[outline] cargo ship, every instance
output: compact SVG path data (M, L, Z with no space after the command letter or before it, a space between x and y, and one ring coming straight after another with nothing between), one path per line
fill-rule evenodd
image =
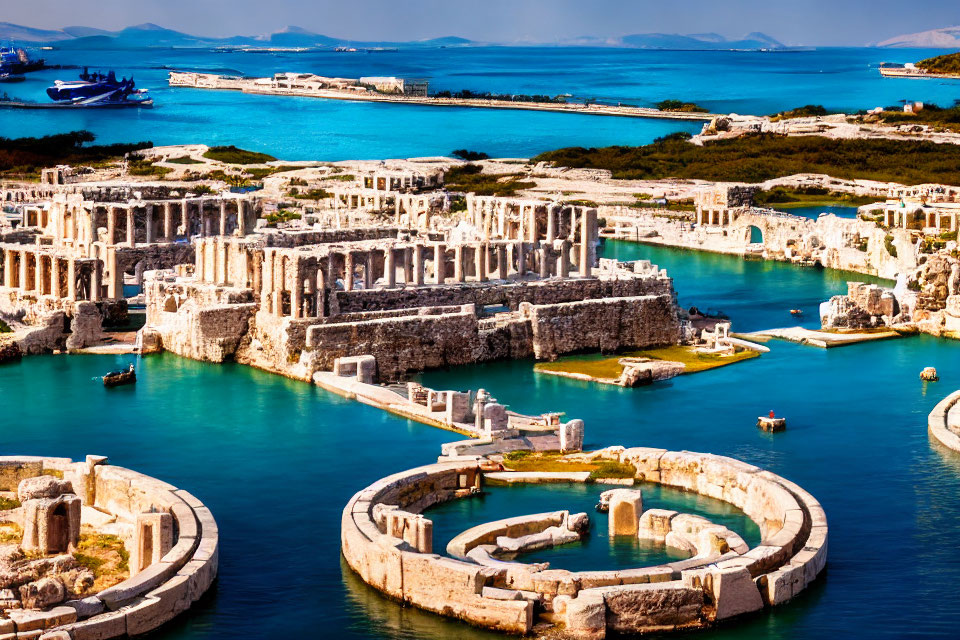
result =
M152 106L153 102L145 89L136 89L134 79L123 78L118 80L113 70L105 74L97 72L91 73L85 67L77 81L65 81L57 80L54 85L46 90L47 94L56 104L76 106L124 106L147 107Z

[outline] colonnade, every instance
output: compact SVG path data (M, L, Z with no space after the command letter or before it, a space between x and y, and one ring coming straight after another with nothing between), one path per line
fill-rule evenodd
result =
M584 238L590 243L597 239L596 208L532 200L520 200L491 196L477 196L470 194L466 200L465 220L481 231L483 239L523 240L530 243L542 240L549 242L559 239L567 239L573 242Z
M46 295L75 301L80 300L99 301L102 289L103 266L101 260L86 258L64 257L41 247L11 244L0 245L3 287L38 296Z
M695 221L698 226L729 226L738 218L743 209L737 208L710 208L698 206L695 212Z

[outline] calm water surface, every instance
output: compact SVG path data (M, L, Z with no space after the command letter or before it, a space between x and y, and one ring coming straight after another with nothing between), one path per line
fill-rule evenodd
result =
M715 112L765 114L812 103L848 112L895 104L903 98L949 105L960 96L960 81L921 80L882 78L876 68L879 63L915 61L941 52L924 50L828 49L800 52L738 52L656 51L580 48L479 47L475 48L415 49L383 54L303 53L223 53L194 49L104 50L62 50L41 52L51 63L117 70L118 75L131 75L155 97L156 107L149 110L7 111L0 118L0 136L41 135L78 129L93 130L102 142L152 141L156 144L234 144L293 160L370 159L448 154L456 148L478 149L495 156L528 157L539 152L572 145L642 144L671 131L700 131L699 123L473 109L382 105L301 98L244 95L240 93L168 88L166 78L170 69L265 76L284 70L347 77L386 75L429 78L433 89L557 95L569 93L576 99L593 98L606 102L651 106L662 99L689 99ZM74 80L78 70L64 69L30 74L26 82L3 88L14 97L46 101L44 90L57 79Z
M189 613L154 636L162 640L297 637L376 638L490 638L499 637L393 604L359 582L342 564L338 551L340 511L353 492L384 475L434 460L449 433L405 421L304 384L239 366L198 363L167 354L142 359L137 386L107 391L93 378L130 360L114 356L40 356L0 367L0 452L72 456L97 453L190 490L212 507L222 535L220 577L214 592ZM960 556L953 541L960 535L960 457L932 445L925 429L926 414L943 395L960 386L960 343L918 337L824 351L775 341L760 359L639 389L620 389L534 375L531 362L504 362L431 373L423 379L442 388L486 388L516 411L559 410L586 420L588 447L617 444L715 452L758 464L801 484L824 504L831 526L828 574L792 604L704 635L711 638L951 637L960 623L960 603L950 595L960 581ZM787 324L793 303L811 304L844 289L845 274L742 261L731 257L608 243L607 255L650 258L671 270L683 303L723 309L742 330ZM497 488L484 497L435 509L438 548L456 533L487 518L557 509L590 510L601 487ZM589 542L532 557L570 567L663 561L664 549L607 543L601 517ZM726 523L754 542L755 528L718 502L650 489L647 503L699 512ZM755 429L756 416L772 409L789 418L788 432L768 435ZM922 366L937 366L942 382L925 385L917 377Z

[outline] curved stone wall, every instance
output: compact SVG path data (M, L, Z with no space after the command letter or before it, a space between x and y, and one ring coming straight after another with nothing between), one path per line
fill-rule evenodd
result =
M84 505L115 516L123 523L135 523L142 514L170 514L173 526L172 549L125 581L84 599L70 601L46 611L25 611L10 619L0 618L0 637L38 637L45 640L99 640L143 634L153 630L186 610L208 590L216 576L218 564L218 527L210 511L194 496L169 484L125 468L105 464L106 458L88 455L86 462L73 462L69 459L21 456L0 456L0 490L15 490L21 480L53 472L72 484L73 490Z
M531 633L535 621L553 623L555 632L578 638L604 638L608 632L633 633L708 626L716 621L786 602L813 581L826 564L827 522L821 506L810 494L784 478L736 460L714 455L643 448L603 450L602 455L635 465L637 479L697 492L736 505L761 527L762 544L748 550L732 538L734 549L717 546L714 552L663 565L610 571L565 571L515 563L484 565L419 551L401 534L378 524L376 513L386 505L415 515L435 504L475 493L483 479L479 461L442 462L386 477L354 495L343 511L341 538L343 555L350 567L369 584L392 597L415 606L482 626L513 633ZM516 525L518 535L529 528L531 517L500 521L468 531L454 546L454 551L465 554L470 543L485 541L491 534ZM558 519L551 514L542 514L531 520Z
M941 444L955 451L960 452L960 424L951 424L950 414L960 402L960 391L956 391L937 404L928 417L928 428L931 435Z

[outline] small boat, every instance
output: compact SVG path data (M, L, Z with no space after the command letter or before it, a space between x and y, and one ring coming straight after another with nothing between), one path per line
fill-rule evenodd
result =
M103 376L103 382L104 386L109 388L128 384L132 384L136 382L136 377L134 365L130 364L128 370L120 370L111 372Z
M803 315L803 311L800 309L790 309L790 314L794 316L798 316Z
M0 71L0 83L8 83L21 82L26 79L24 75L10 72L6 72Z
M926 367L921 371L920 376L921 381L938 381L939 377L936 368L932 367Z

